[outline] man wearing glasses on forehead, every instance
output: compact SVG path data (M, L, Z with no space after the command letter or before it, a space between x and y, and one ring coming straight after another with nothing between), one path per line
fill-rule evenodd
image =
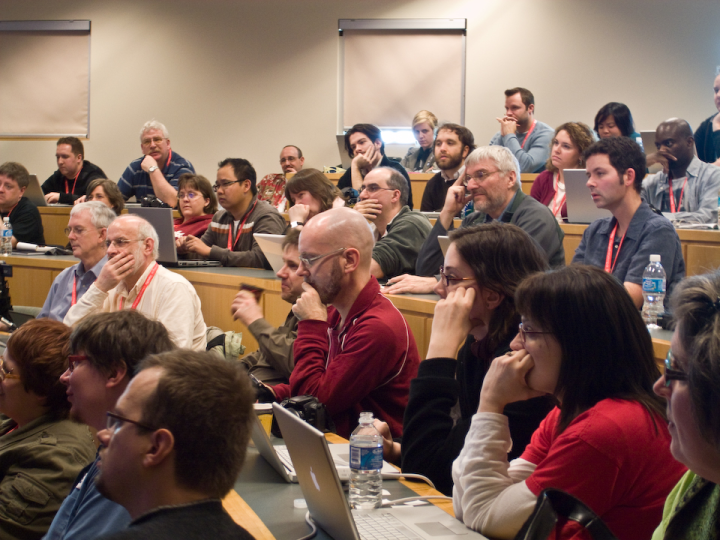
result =
M411 211L407 205L408 193L407 184L403 176L397 170L387 167L379 167L368 173L363 180L359 196L359 201L353 208L359 212L374 226L376 241L373 251L370 269L372 275L378 279L394 277L406 273L414 273L419 249L429 234L432 227L427 217L419 212Z
M145 123L140 134L141 150L144 156L131 162L126 169L118 182L118 186L126 201L134 195L138 200L148 195L154 195L173 209L177 203L177 184L179 176L185 173L195 173L194 168L190 162L171 149L168 130L162 123L153 120Z
M114 408L118 399L134 376L139 362L148 355L173 350L174 346L166 329L160 322L152 321L133 309L119 312L98 314L86 318L73 331L70 337L69 367L59 379L66 386L71 418L86 424L99 431L106 427L106 411ZM45 540L93 540L99 536L125 529L130 521L130 516L124 508L108 500L97 491L95 479L99 473L99 451L94 461L79 474L74 486L57 513L46 536Z
M408 398L410 380L416 376L419 363L419 357L414 338L403 315L381 294L379 285L370 272L373 244L373 236L367 222L358 211L347 208L334 208L316 215L304 227L299 238L300 266L296 273L304 277L303 293L292 308L299 321L298 333L294 346L295 366L288 383L267 387L278 402L292 396L312 394L325 405L335 424L339 435L348 437L357 424L360 412L369 411L390 425L393 434L401 434L403 416Z
M178 249L179 253L192 252L206 259L219 261L224 266L272 269L254 237L254 233L282 235L287 226L281 214L270 203L258 199L255 170L248 160L240 158L227 158L218 164L216 181L213 188L222 209L215 213L209 226L201 238L190 235L186 236L183 243Z
M529 234L547 256L551 267L565 266L565 255L562 241L564 234L549 209L534 199L524 194L520 188L520 166L510 150L501 146L487 146L477 148L467 157L465 173L448 190L444 207L431 232L421 248L416 265L416 276L404 275L391 280L383 292L392 294L407 293L431 293L437 281L434 277L419 276L434 276L443 262L443 256L437 236L445 236L454 229L453 218L472 199L476 211L463 218L460 229L494 221L514 224Z
M114 212L101 202L92 201L78 204L72 208L68 225L65 231L74 257L80 259L79 263L64 270L55 278L38 318L48 317L55 320L62 321L70 308L76 303L96 280L107 261L106 251L107 229L116 217Z

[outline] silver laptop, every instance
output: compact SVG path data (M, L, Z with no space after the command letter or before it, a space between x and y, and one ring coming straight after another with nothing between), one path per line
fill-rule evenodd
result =
M438 240L443 256L443 258L446 254L450 244L450 238L447 236L438 236Z
M273 411L294 461L299 482L309 511L315 521L334 539L403 538L420 538L431 540L484 539L485 537L469 529L461 522L434 505L399 508L385 508L360 511L350 510L330 454L327 442L322 433L277 404L273 404ZM363 531L366 527L373 530L369 535ZM378 532L378 528L386 530Z
M566 197L568 223L575 224L588 224L598 219L613 216L609 210L597 208L591 196L589 188L586 186L587 180L586 169L563 169Z
M345 134L336 135L337 144L342 166L345 169L349 169L351 166L352 159L347 152L345 145Z
M298 483L297 475L288 451L286 445L273 445L260 420L256 414L251 435L253 443L260 454L278 473L287 483ZM349 444L332 444L330 448L331 456L342 482L348 482L350 475L349 462ZM400 477L400 473L389 463L383 461L382 475L384 479L396 479Z
M285 236L281 235L254 233L253 235L255 240L260 247L264 255L270 264L274 272L277 274L284 265L282 258L282 246Z
M155 229L158 235L159 241L159 255L157 261L165 266L182 267L213 267L220 266L220 261L198 260L178 260L175 242L175 235L173 217L173 210L169 208L138 207L134 208L128 208L128 213L137 215L150 223Z

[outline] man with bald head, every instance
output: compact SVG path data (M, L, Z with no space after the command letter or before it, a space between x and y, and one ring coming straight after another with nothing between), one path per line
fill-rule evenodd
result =
M370 271L374 241L372 232L365 218L357 211L346 208L335 208L317 215L304 226L299 239L300 265L297 273L305 278L304 291L292 309L299 320L298 333L294 346L295 367L288 385L277 385L272 388L277 401L293 396L309 394L316 396L327 408L336 426L338 434L347 438L357 425L360 412L371 411L378 418L388 423L393 434L401 434L404 410L407 404L410 380L416 376L419 363L419 356L413 335L404 317L380 291L379 284Z
M717 223L718 193L720 186L720 168L703 162L695 156L695 142L691 128L685 120L672 118L660 124L656 131L656 161L663 165L663 170L644 179L642 185L642 197L646 202L662 212L672 221L681 221L689 223Z
M71 327L92 313L119 311L123 309L136 309L145 316L163 323L177 347L203 351L206 346L206 326L202 315L200 300L193 286L183 277L160 266L156 261L158 254L158 236L151 224L136 215L124 215L117 218L107 229L107 261L95 281L78 301L68 311L63 322Z

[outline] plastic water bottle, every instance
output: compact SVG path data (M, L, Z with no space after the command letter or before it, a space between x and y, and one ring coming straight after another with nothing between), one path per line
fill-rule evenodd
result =
M383 461L382 437L373 424L373 414L369 412L362 412L360 416L359 425L352 433L350 439L350 465L351 473L350 478L349 501L352 508L359 509L365 509L380 508L382 501L382 479L381 472Z
M650 328L657 328L657 321L658 315L664 311L664 300L666 288L666 273L660 262L661 258L660 255L654 254L650 256L650 262L646 267L643 273L643 280L642 284L644 300L642 310L643 319L646 325Z
M12 251L12 247L11 240L13 233L13 229L8 217L3 217L2 234L2 240L0 244L0 256L7 256L11 255Z

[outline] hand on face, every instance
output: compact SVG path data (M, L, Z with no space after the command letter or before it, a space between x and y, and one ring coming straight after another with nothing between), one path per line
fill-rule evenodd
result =
M534 390L527 385L526 377L534 365L533 359L526 350L522 349L517 351L513 351L503 356L494 359L483 381L478 412L490 412L502 414L505 406L509 403L526 400L545 395L545 393Z
M303 204L295 204L288 209L289 220L292 222L300 222L305 223L307 222L310 210L309 205Z
M373 221L381 214L382 210L382 206L377 199L367 199L358 201L354 207L354 209L362 214L368 221Z
M656 164L660 164L662 167L665 174L669 174L670 166L670 162L674 162L678 160L673 155L666 151L659 151L646 155L646 165L648 168Z
M157 167L158 165L156 161L152 156L148 155L146 155L142 161L141 163L141 167L143 171L148 172L151 167Z
M439 300L435 308L433 319L431 337L427 355L428 358L455 358L460 345L464 342L472 327L470 319L470 313L475 302L476 292L475 288L467 288L460 286L449 292L445 298Z
M247 326L259 319L263 318L263 313L255 298L255 295L246 290L240 290L237 294L231 305L231 310L234 320L238 320L242 323Z
M135 257L130 251L117 254L107 261L94 284L102 291L107 292L114 288L126 277L133 273L135 269Z
M501 137L509 134L513 134L517 133L517 122L515 118L511 116L505 116L501 118L497 118L497 120L500 124Z
M382 153L376 148L374 144L370 144L364 153L357 153L353 159L353 163L362 171L368 172L376 167L382 159Z
M299 320L314 320L327 321L327 308L322 302L317 292L312 286L307 283L302 283L303 292L291 309Z

